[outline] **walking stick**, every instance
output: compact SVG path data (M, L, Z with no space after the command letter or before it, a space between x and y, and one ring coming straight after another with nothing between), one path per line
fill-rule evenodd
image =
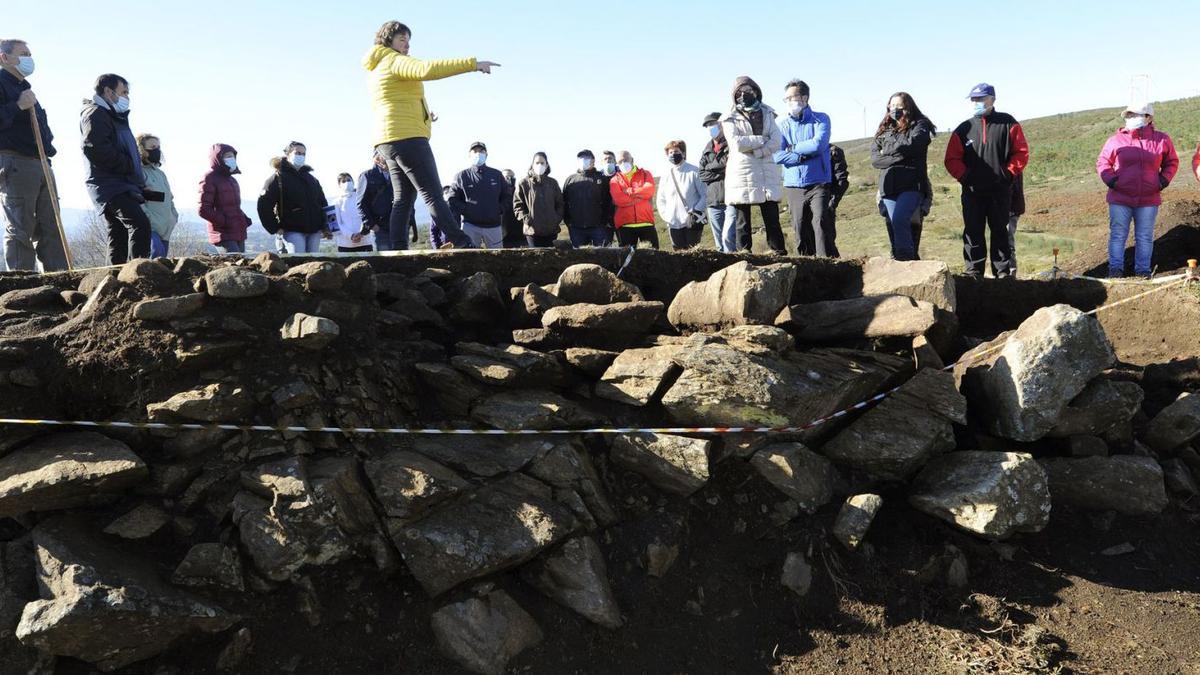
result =
M61 216L59 201L55 184L42 138L39 119L37 113L37 108L36 104L29 109L31 116L33 133L36 143L43 172L51 199L52 209L67 263L68 270L73 270L73 261L63 224Z

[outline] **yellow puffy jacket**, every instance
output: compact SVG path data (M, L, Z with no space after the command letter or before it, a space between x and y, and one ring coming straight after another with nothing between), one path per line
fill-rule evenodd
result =
M404 55L387 47L376 45L364 57L363 66L369 73L369 87L376 119L375 145L418 137L429 138L431 134L431 119L428 105L424 97L423 81L436 80L474 71L477 67L476 58L424 61Z

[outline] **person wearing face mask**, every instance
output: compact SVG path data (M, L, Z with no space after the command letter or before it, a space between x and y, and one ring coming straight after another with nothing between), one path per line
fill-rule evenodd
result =
M1110 231L1108 250L1108 277L1113 278L1125 277L1126 267L1125 250L1132 220L1134 232L1134 274L1146 278L1151 277L1155 221L1162 201L1161 192L1167 188L1178 171L1179 159L1171 138L1154 127L1154 109L1151 103L1134 103L1124 111L1124 126L1107 140L1097 159L1096 168L1100 178L1108 188L1107 197Z
M240 171L238 164L238 153L234 147L218 142L212 146L209 153L209 169L200 182L199 216L206 222L209 243L217 248L220 253L245 253L245 243L251 220L243 211L240 185L235 177Z
M151 226L142 205L146 200L144 192L146 181L136 140L130 128L130 89L126 79L116 74L103 74L96 79L93 98L84 102L80 123L83 153L88 162L87 187L92 200L102 212L108 225L109 264L123 264L131 258L149 258L151 251Z
M736 242L737 230L733 221L726 221L725 189L724 184L729 152L728 144L722 132L720 113L714 112L705 117L703 127L708 131L710 139L706 145L699 162L699 177L705 185L707 213L716 251L730 253L736 252Z
M161 170L162 156L160 139L150 134L139 134L136 139L142 163L142 169L146 177L146 201L143 205L143 209L149 219L151 228L151 258L162 258L168 255L171 234L178 222L179 216L173 201L173 195L166 174Z
M799 254L837 258L839 254L836 244L836 231L825 231L831 222L824 217L831 197L831 182L833 178L830 144L831 125L827 114L813 111L809 106L810 88L803 80L791 80L785 87L785 99L787 114L780 118L781 148L773 156L775 163L783 167L783 182ZM805 232L805 222L811 232Z
M501 172L504 179L504 197L502 217L502 227L504 234L503 247L507 249L516 248L523 248L528 244L523 231L523 226L513 210L516 188L516 180L515 173L510 169L506 169Z
M680 139L668 143L664 148L669 166L657 192L656 203L659 214L668 226L673 250L684 250L692 248L699 244L705 223L706 190L697 167L686 162L686 143Z
M603 151L602 156L602 163L600 169L601 174L604 180L604 189L608 197L608 207L605 218L604 231L604 248L612 245L616 237L616 229L614 224L615 208L611 198L611 181L617 170L616 154L612 151Z
M609 240L607 233L607 223L611 221L612 201L609 192L610 179L595 168L594 154L586 149L578 152L579 169L565 180L563 186L564 211L563 215L573 247L578 248L585 246L604 247Z
M635 247L644 242L654 249L659 249L659 243L653 205L656 188L654 179L650 172L636 166L632 154L625 150L620 153L618 165L618 173L614 175L610 183L610 194L614 204L614 224L619 245L623 247Z
M497 170L487 165L487 146L481 142L476 142L469 148L470 166L456 175L449 203L454 212L461 217L463 232L468 236L475 247L485 247L489 249L499 249L503 247L503 210L505 206L505 185L503 175Z
M0 39L0 202L4 224L4 253L8 270L34 270L37 262L45 272L66 270L67 264L64 247L55 219L49 186L41 164L30 111L37 116L47 160L56 154L46 114L27 80L34 72L34 61L28 45L20 39Z
M409 27L397 21L388 21L377 31L374 44L363 59L363 68L367 70L376 118L375 146L387 161L392 180L395 200L390 228L393 249L407 249L405 237L412 212L410 207L419 192L432 217L454 246L470 248L472 242L451 219L450 207L438 190L440 180L430 142L432 117L425 97L424 82L472 72L491 73L499 64L471 58L423 61L409 55L412 33Z
M739 250L752 250L751 210L753 205L759 205L768 245L773 254L786 255L786 246L779 219L779 201L782 195L782 168L772 157L782 148L782 134L775 120L775 110L762 102L762 90L750 77L742 76L735 81L732 95L735 107L721 120L723 134L730 144L729 160L726 167L725 192L728 211L725 220L737 222Z
M557 181L550 176L550 168L546 154L538 151L534 156L528 174L517 186L513 207L515 215L522 223L529 247L551 247L560 232L564 209L563 193Z
M271 163L274 173L266 182L258 199L257 208L263 226L270 234L281 233L291 254L314 253L319 251L322 240L333 236L328 228L324 209L328 204L324 192L307 162L307 147L302 143L293 140L284 150L284 156L273 159Z
M352 176L348 173L340 173L338 177L339 192L334 204L338 228L335 238L339 253L365 253L374 251L375 235L369 228L364 228L358 205L357 187Z
M922 112L911 95L906 92L897 92L889 98L888 109L874 136L871 153L872 166L880 171L878 186L880 208L887 230L893 259L904 261L919 260L919 225L927 195L932 196L932 189L928 174L928 148L935 134L935 126Z
M1007 278L1013 276L1008 231L1013 182L1024 170L1029 160L1029 147L1020 124L1011 115L995 111L995 88L986 83L980 83L971 90L968 97L974 107L974 115L959 125L949 139L944 162L946 169L962 186L962 207L964 226L963 243L966 275L983 277L988 254L984 229L990 233L991 267L995 278Z
M361 232L365 237L368 233L373 235L375 248L379 251L389 251L390 237L388 229L393 200L392 186L386 163L381 155L377 152L373 156L373 167L359 175L356 184L357 205L363 228ZM417 231L415 219L411 219L412 241L417 242Z

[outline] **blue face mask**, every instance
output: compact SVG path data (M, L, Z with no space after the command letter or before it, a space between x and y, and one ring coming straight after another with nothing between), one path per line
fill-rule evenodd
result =
M988 111L987 103L981 101L974 103L974 116L978 117L982 117L986 115Z
M721 128L719 124L714 124L709 127L710 136L714 139L718 138L722 132Z
M475 166L480 167L485 166L487 159L487 153L477 152L472 154L472 160Z

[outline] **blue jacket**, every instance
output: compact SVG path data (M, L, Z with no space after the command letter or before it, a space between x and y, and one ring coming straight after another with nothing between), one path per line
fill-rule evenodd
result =
M146 183L137 146L128 121L129 112L115 113L107 103L102 107L94 99L85 102L81 117L82 149L89 166L86 182L90 197L101 208L115 197L130 193L140 203L145 202L142 192Z
M806 106L799 119L786 114L777 121L782 134L782 149L773 155L774 162L784 167L784 187L798 188L828 183L833 181L830 152L830 121L828 115L813 111Z
M500 170L486 166L472 167L458 173L453 184L453 193L448 201L454 212L460 215L462 221L480 227L498 227L502 225L502 213L505 207L505 191L506 183Z

